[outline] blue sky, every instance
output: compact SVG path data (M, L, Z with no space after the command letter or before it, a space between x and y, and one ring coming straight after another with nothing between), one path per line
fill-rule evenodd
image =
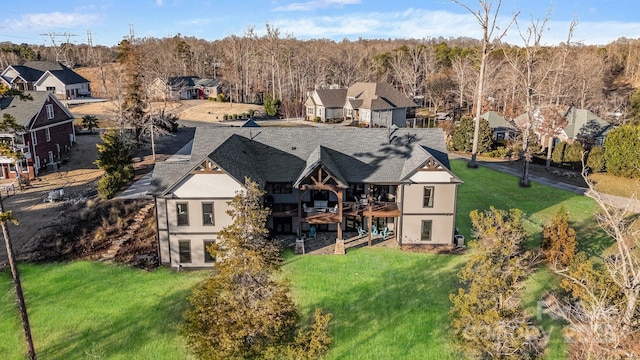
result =
M147 36L160 38L179 34L211 40L220 39L233 34L241 35L252 25L260 36L267 23L299 39L324 38L336 40L366 38L421 38L466 36L480 39L481 33L477 21L462 7L448 0L228 0L221 1L193 0L79 0L33 1L3 1L0 23L0 41L10 41L14 43L51 44L47 33L72 33L71 41L78 44L87 42L87 30L91 31L94 44L115 45L127 34L132 23L137 37ZM640 38L640 1L633 0L502 0L500 24L506 24L515 11L520 11L519 22L523 29L534 19L543 19L549 9L553 9L550 22L542 38L543 44L556 44L566 40L569 24L572 19L579 21L572 41L586 44L605 44L621 37ZM522 44L516 28L511 28L505 40L516 45ZM479 9L478 0L459 0L474 9Z

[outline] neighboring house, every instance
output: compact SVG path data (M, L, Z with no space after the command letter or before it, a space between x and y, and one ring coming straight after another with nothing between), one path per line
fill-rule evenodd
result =
M171 267L200 268L212 266L214 261L204 248L216 240L218 232L232 222L227 212L229 202L241 188L245 178L255 181L266 191L264 202L272 211L266 225L276 233L300 235L314 227L319 231L329 231L336 235L336 245L343 241L343 231L355 232L357 227L368 229L370 223L378 229L389 228L391 237L402 246L429 245L452 245L454 236L457 190L461 180L451 172L442 129L373 129L365 131L359 129L259 128L197 128L189 160L157 163L153 173L153 194L155 198L160 262Z
M350 120L362 124L366 124L372 127L389 127L394 124L399 127L406 127L408 119L414 119L417 105L391 85L386 83L379 83L359 82L352 85L347 89L336 89L316 90L311 93L305 103L307 120L312 120L317 117L324 122L330 119Z
M24 92L32 96L33 100L22 100L18 97L0 97L0 120L7 114L13 115L17 124L24 126L25 131L16 133L0 133L0 139L11 142L14 148L21 151L24 155L23 159L16 164L14 160L4 156L0 157L0 178L10 178L23 177L34 178L47 166L51 169L56 168L62 161L72 145L75 141L75 134L73 124L74 117L62 103L54 96L47 92Z
M201 99L213 98L217 97L221 89L221 82L217 79L200 78L196 76L183 76L181 77L171 77L166 80L160 78L156 78L149 87L150 95L152 98L176 100Z
M572 106L565 109L561 114L567 121L566 125L555 138L554 145L559 142L564 141L570 143L575 141L579 141L593 145L603 145L607 133L612 129L612 125L599 117L590 111L585 109L578 109ZM541 123L545 121L544 117L539 110L535 110L533 115L534 119L532 127L536 133L540 136L540 140L543 147L547 147L548 139L544 138L536 128L537 124ZM526 118L526 114L522 114L513 121L517 123Z
M330 119L338 119L342 120L345 118L344 109L347 93L347 89L320 89L312 92L305 103L306 109L307 119L312 121L317 118L321 121L325 122Z
M565 116L567 120L567 125L559 137L561 141L566 141L570 143L577 140L584 142L589 142L595 145L603 145L605 137L612 127L612 125L588 110L571 107Z
M90 82L72 70L57 62L47 61L30 61L22 65L16 65L7 67L0 76L3 80L3 82L13 88L23 91L47 91L53 94L59 99L73 99L80 96L91 96Z
M481 115L481 118L487 120L492 130L492 136L493 140L497 141L510 140L515 140L517 133L517 129L503 117L494 111L489 111Z

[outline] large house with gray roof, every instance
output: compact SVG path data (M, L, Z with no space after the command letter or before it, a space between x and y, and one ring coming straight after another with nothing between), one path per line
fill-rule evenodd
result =
M47 168L54 169L60 164L75 141L75 133L73 125L74 116L69 111L55 96L48 92L33 91L24 93L30 95L33 100L23 100L17 96L6 96L0 97L0 120L6 115L11 115L25 130L15 131L0 131L0 140L10 143L14 149L22 153L22 159L17 162L12 158L0 155L0 178L33 178Z
M297 238L315 231L336 236L336 251L344 241L345 233L369 232L375 227L402 246L425 245L433 246L454 244L457 187L462 181L451 172L442 129L407 129L245 128L206 127L196 130L189 157L155 164L152 182L156 208L159 256L161 263L176 268L203 268L213 266L214 261L205 250L207 245L215 241L220 230L232 222L226 211L229 202L241 188L246 177L254 181L265 191L264 202L271 210L267 226L276 234L295 234Z
M16 65L7 67L0 76L1 81L8 86L23 91L46 91L51 93L59 99L73 99L80 96L91 96L90 82L86 79L72 70L57 62L47 61L29 61L22 65Z
M330 89L316 90L311 93L305 103L306 109L306 120L318 119L323 122L334 119L341 120L350 120L359 124L365 124L371 127L390 127L394 124L398 127L406 127L408 119L414 119L417 105L403 94L387 83L358 82L345 89Z

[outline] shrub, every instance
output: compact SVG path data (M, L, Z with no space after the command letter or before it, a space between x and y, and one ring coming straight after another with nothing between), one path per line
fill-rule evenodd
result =
M600 146L594 146L589 152L587 158L586 165L594 172L604 172L606 167L605 164L605 151L604 147Z
M605 159L607 171L613 175L631 178L640 178L640 157L637 155L640 154L640 125L627 124L612 130L608 135L605 141Z
M475 124L472 118L467 116L462 118L459 126L453 131L452 136L451 143L454 150L468 152L472 151ZM492 142L492 130L487 120L481 118L478 141L478 152L483 153L490 150Z
M251 109L247 111L247 113L249 117L253 117L255 113L255 110Z
M221 93L217 95L217 101L222 102L226 102L227 100L226 96L222 93Z
M561 164L564 162L565 150L567 146L567 142L561 142L557 144L553 150L552 155L552 161L556 164Z
M582 160L584 149L582 145L578 142L574 142L568 145L565 150L564 157L564 161L570 165L572 169L581 168L582 164Z
M119 176L112 174L105 173L98 182L98 193L102 199L112 199L119 190L127 182L123 182Z
M228 114L224 114L223 116L223 120L225 121L229 119L229 115Z
M565 208L561 208L555 216L551 220L550 224L544 227L542 248L548 264L555 269L562 269L567 267L573 260L575 256L577 243L575 230L569 226L568 217L568 213Z
M233 114L233 119L238 119L238 114Z
M321 120L321 118L317 116L315 118L314 116L313 122L315 123L319 123Z

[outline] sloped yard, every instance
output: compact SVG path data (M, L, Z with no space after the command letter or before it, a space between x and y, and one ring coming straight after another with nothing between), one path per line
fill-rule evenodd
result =
M325 255L287 256L283 275L291 281L294 296L301 307L303 317L309 318L317 306L334 314L331 327L334 343L327 359L459 359L451 343L448 295L457 289L456 271L466 260L466 255L438 255L411 253L385 248L361 248L347 252L346 256ZM36 348L41 358L166 359L189 359L179 328L189 289L205 276L206 272L175 273L164 269L147 272L116 265L88 262L25 264L21 266ZM524 211L528 219L527 226L532 235L531 247L539 243L541 226L562 206L566 207L582 241L581 248L596 253L608 244L591 219L595 206L591 200L582 196L535 184L529 189L519 189L516 178L486 169L468 170L464 161L453 160L452 169L466 182L460 187L457 224L468 239L470 235L468 211L493 205L500 208L518 207ZM4 359L24 359L23 341L9 273L0 273L0 352ZM556 286L554 275L541 271L531 278L523 299L527 308L535 319L535 304L541 293ZM543 319L545 329L555 328L547 358L556 359L565 357L559 324Z

